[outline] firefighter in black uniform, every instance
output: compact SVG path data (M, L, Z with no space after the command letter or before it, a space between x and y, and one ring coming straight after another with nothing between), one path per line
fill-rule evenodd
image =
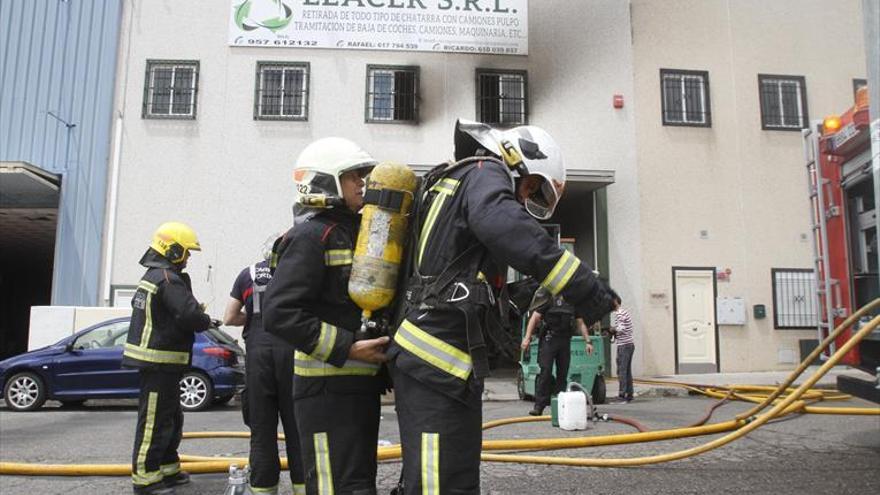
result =
M293 397L293 347L283 340L265 330L262 321L262 311L266 288L273 275L276 263L275 253L283 237L278 235L268 242L264 252L265 259L242 270L234 283L224 317L224 325L244 326L243 335L246 345L246 393L242 394L243 402L242 407L246 425L251 429L249 461L251 490L257 494L277 494L281 467L278 456L277 437L278 420L280 416L285 436L285 444L294 495L305 495L305 490L302 460L299 450L299 441L295 421Z
M455 164L444 164L428 173L419 192L411 269L414 273L404 290L403 318L388 349L403 451L402 493L409 494L480 493L479 470L481 442L481 397L488 366L482 328L487 309L497 301L489 287L505 280L506 272L497 265L508 265L539 280L552 295L562 294L574 305L577 315L592 323L612 310L613 292L576 257L561 249L536 220L550 218L564 186L565 172L559 149L547 132L529 125L501 132L479 123L457 122L455 133Z
M132 457L132 478L135 494L174 494L173 486L188 483L189 475L181 470L177 450L182 436L183 416L180 404L180 381L182 373L190 367L194 333L204 331L212 325L212 321L193 296L189 276L183 272L191 251L201 251L200 245L193 230L183 223L170 222L161 225L155 233L150 246L139 262L148 269L140 281L132 302L133 309L127 341L124 347L122 366L139 369L140 387L138 418Z
M535 386L535 404L529 415L540 416L550 403L551 396L565 390L571 357L571 339L575 325L586 342L586 354L592 354L593 350L587 327L582 319L576 317L574 306L566 302L563 296L550 297L542 287L534 299L546 301L532 312L521 346L523 350L527 349L535 329L539 327L538 360L540 369ZM554 380L553 372L554 362L556 367L556 375Z
M307 494L376 494L376 459L381 394L386 386L379 369L389 337L355 341L355 331L359 329L361 311L348 296L348 283L360 218L357 213L363 205L363 178L376 163L366 152L350 141L340 138L325 138L310 144L300 155L294 168L297 198L294 208L294 227L287 232L280 248L278 265L267 290L263 316L265 328L294 346L294 406L303 459Z

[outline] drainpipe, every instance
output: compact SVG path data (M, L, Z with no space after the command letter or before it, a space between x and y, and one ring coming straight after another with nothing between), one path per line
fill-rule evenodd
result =
M106 232L107 232L106 239L104 246L103 295L102 303L106 306L110 306L110 289L111 283L113 247L115 240L116 216L118 192L118 173L121 156L123 121L122 113L117 111L117 116L115 129L113 155L112 157L110 173L110 183L108 205L108 216Z

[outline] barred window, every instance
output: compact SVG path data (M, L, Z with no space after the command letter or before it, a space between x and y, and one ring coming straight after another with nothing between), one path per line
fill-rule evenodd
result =
M666 69L661 69L660 74L662 93L662 125L683 126L711 127L711 119L708 72Z
M773 290L773 305L774 325L775 329L816 329L818 324L817 308L815 306L816 278L813 269L789 269L775 268L771 270Z
M401 122L414 123L418 122L419 82L419 68L414 66L384 66L368 65L367 70L367 92L365 113L367 122L392 123L397 123Z
M527 90L527 73L523 71L501 71L482 69L477 69L477 120L490 124L499 124L512 126L526 124L528 111Z
M147 60L142 117L154 119L195 119L198 87L199 61Z
M293 62L258 62L256 72L254 115L254 120L307 120L309 73L309 64Z
M764 75L758 74L762 125L763 130L791 130L798 131L808 126L808 118L805 83L805 78L801 76L790 76Z

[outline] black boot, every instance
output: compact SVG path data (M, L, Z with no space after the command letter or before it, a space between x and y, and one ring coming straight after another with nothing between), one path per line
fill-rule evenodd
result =
M173 475L163 477L163 482L165 486L170 487L182 485L190 483L190 476L188 472L180 471Z
M535 405L532 410L530 410L528 414L532 416L542 416L544 407Z

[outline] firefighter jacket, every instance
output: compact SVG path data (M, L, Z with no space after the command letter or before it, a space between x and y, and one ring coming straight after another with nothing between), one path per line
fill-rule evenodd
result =
M132 302L133 309L127 341L124 347L122 366L137 368L157 368L170 370L181 370L190 367L194 333L206 330L211 324L210 318L200 307L192 292L190 278L176 266L150 248L140 261L148 269L140 281Z
M266 291L263 303L263 322L265 330L283 339L296 348L294 359L294 383L295 397L305 397L326 391L347 394L382 393L384 380L379 376L380 365L348 359L348 354L361 323L361 311L348 296L348 285L360 216L345 208L333 208L321 212L289 230L279 249L278 264Z
M432 301L418 296L420 281L438 278L464 255L491 259L534 277L554 296L563 294L587 323L597 321L611 310L613 292L592 274L591 270L575 256L560 248L540 224L529 215L515 196L511 174L503 163L493 158L471 158L468 164L456 167L427 190L419 210L419 236L413 258L419 274L410 281L406 293L405 315L395 333L388 354L400 371L443 393L466 404L480 404L473 396L482 393L482 377L488 374L488 364L473 359L475 349L480 348L480 333L472 328L474 323L486 321L481 316L473 317L474 311L486 313L488 305L481 302L493 299L486 283L481 291L479 270L461 274Z

